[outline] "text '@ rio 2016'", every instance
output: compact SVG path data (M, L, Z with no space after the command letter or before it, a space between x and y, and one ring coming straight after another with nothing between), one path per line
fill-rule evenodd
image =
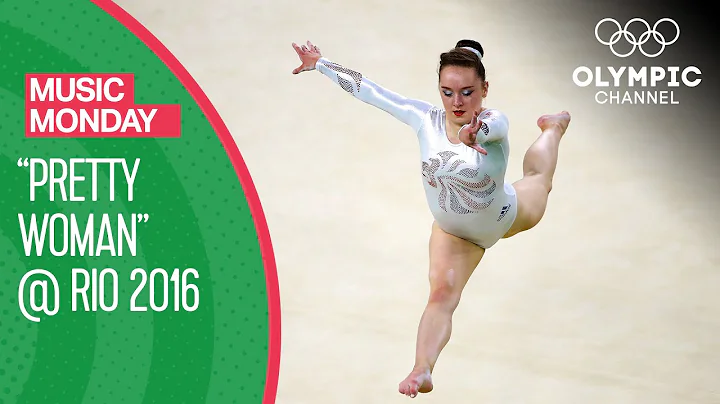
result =
M69 289L71 301L71 311L76 312L112 312L120 307L119 292L121 281L118 271L112 268L96 269L72 268L70 288L62 287L53 273L43 269L34 269L24 274L18 288L18 299L20 311L30 321L39 322L40 318L34 313L43 313L49 317L59 313L62 291ZM132 283L133 293L122 307L134 312L145 312L150 310L155 312L174 311L194 312L200 304L200 293L197 285L192 282L200 277L195 268L175 269L156 268L149 270L142 268L136 268L131 271L128 283ZM26 303L25 292L30 292Z

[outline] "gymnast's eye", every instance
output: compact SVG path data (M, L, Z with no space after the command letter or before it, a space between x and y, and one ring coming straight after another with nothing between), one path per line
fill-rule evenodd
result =
M448 90L443 90L444 95L449 97L452 96L452 92Z
M475 91L471 90L466 90L461 93L465 96L469 96Z

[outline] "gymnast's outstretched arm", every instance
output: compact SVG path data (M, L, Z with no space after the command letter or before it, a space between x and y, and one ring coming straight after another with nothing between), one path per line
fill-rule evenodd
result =
M417 132L423 124L426 114L433 108L432 104L421 100L411 99L384 88L360 73L344 67L321 56L315 64L315 69L332 80L347 92L362 101L378 108L390 114L397 119L413 128Z

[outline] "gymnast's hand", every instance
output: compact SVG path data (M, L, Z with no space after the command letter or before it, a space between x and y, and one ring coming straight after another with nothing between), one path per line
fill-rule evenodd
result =
M487 151L476 143L477 138L477 134L481 127L482 122L479 118L479 114L476 110L473 115L473 117L470 123L462 127L458 134L460 140L466 145L474 149L483 155L487 155Z
M317 62L322 56L320 49L309 41L307 41L307 45L299 46L293 42L292 45L297 53L302 63L299 67L295 68L291 73L296 74L302 72L314 70Z

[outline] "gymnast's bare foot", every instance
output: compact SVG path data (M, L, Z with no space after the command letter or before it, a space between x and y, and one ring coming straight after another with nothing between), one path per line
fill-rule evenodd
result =
M538 127L543 131L545 131L553 129L557 130L563 135L567 129L571 119L569 112L563 111L557 114L552 114L544 115L539 118L537 122Z
M432 391L433 387L430 369L414 369L408 376L408 377L399 384L399 392L411 398L415 397L420 393L428 393Z

